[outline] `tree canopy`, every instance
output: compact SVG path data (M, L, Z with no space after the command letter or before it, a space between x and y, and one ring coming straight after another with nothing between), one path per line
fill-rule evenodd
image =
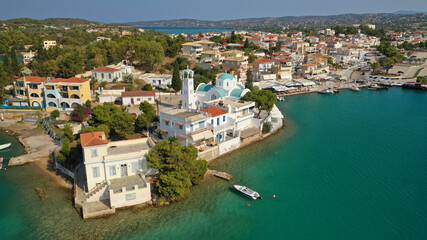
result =
M101 125L107 126L110 130L114 130L120 138L124 138L127 135L134 133L134 128L133 124L135 120L135 117L131 115L131 114L116 106L112 103L104 103L103 105L99 105L93 108L91 115L92 116L88 121L89 125L97 129Z
M255 102L255 105L258 110L258 114L257 116L258 118L262 110L264 110L270 112L274 106L275 102L276 103L277 99L276 95L270 91L266 90L260 90L256 87L255 86L252 90L244 95L243 99L247 101L251 101Z
M193 185L198 184L207 170L207 162L204 160L198 159L197 149L193 146L181 146L178 140L173 138L163 140L154 146L154 147L147 155L148 165L153 168L159 169L161 174L156 184L156 186L161 197L174 198L184 198L189 192L189 188Z

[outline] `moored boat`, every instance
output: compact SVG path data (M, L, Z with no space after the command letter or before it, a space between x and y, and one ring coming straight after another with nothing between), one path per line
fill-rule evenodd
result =
M360 88L356 87L358 86L355 86L351 87L352 92L353 91L358 91L356 92L360 91Z
M402 88L411 89L423 90L427 90L427 84L423 84L414 82L407 82L402 85Z
M334 90L333 90L329 88L330 89L326 89L319 91L318 92L318 93L323 94L333 94L334 92Z
M258 199L258 198L262 200L262 198L259 194L259 193L246 187L247 186L235 185L233 186L240 192L247 197L252 198L254 200Z
M4 144L0 145L0 150L7 148L11 146L11 143L6 143L8 144Z

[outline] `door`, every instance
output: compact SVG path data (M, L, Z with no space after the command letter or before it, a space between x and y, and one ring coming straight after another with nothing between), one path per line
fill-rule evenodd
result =
M125 164L121 165L121 177L125 177L129 175L128 174L127 166L128 165Z

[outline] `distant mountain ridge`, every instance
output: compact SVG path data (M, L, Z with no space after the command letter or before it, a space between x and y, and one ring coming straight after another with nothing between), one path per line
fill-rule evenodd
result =
M97 26L106 25L103 23L75 18L49 18L41 20L29 18L16 18L14 19L4 20L0 20L0 24L13 25L27 25L37 27L45 26L66 27L87 26L94 25L92 26Z
M427 12L419 11L404 10L400 10L392 13L395 14L403 14L401 15L410 14L416 14L425 13Z
M416 23L417 27L427 27L427 14L425 13L408 14L390 13L369 13L365 14L347 14L324 16L301 16L297 17L293 16L277 17L250 18L231 20L223 20L215 21L191 19L159 20L160 21L142 21L122 23L127 25L138 26L163 27L220 27L248 29L253 28L280 28L284 27L301 28L310 28L329 27L339 25L349 25L365 23L375 24L379 27L387 27L391 26L396 27L411 27L411 24Z

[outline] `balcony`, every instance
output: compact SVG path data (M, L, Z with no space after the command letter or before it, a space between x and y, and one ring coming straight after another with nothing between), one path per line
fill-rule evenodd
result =
M216 126L213 126L211 123L207 123L207 128L211 130L212 130L213 134L215 135L219 133L221 133L227 130L232 129L235 127L234 121L233 120L229 118L227 122L224 124Z

